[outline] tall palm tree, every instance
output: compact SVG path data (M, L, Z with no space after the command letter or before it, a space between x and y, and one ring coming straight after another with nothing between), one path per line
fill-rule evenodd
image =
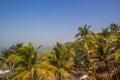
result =
M78 40L80 40L79 42L80 42L80 45L79 46L81 47L79 48L81 52L83 52L84 55L86 55L86 60L85 61L87 62L87 65L88 65L87 69L85 69L85 66L84 69L85 69L85 71L87 71L88 72L88 69L90 71L92 70L92 62L91 62L91 57L90 56L91 56L91 48L93 47L91 45L93 45L94 46L96 44L94 43L95 40L94 38L96 34L92 32L91 30L89 30L91 26L88 26L86 25L84 27L80 27L78 29L79 30L79 33L78 34L77 33L75 37L78 38ZM81 61L79 61L80 63ZM80 39L81 39L81 40ZM81 64L82 65L82 64Z

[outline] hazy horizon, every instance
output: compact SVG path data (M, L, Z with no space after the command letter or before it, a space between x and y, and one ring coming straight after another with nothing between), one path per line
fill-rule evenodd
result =
M40 44L44 46L52 46L56 44L56 42L62 42L60 43L70 42L75 40L75 34L79 31L77 30L79 26L84 26L85 24L89 25L93 25L91 29L96 32L100 32L102 27L107 27L112 23L120 24L120 0L0 0L0 46L3 47L8 47L14 44L22 42L26 45L27 44L30 42L31 42L36 46Z

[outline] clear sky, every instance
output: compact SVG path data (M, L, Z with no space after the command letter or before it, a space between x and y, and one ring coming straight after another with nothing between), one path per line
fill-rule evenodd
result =
M49 46L53 45L57 42L61 42L62 43L72 41L76 40L75 39L74 35L78 32L77 28L86 24L88 25L92 25L92 27L91 29L96 32L98 32L100 31L102 27L106 27L110 25L111 22L115 23L120 24L120 0L0 0L0 46L10 46L15 43L24 42L26 45L28 42L32 42L35 45L41 44L44 46Z

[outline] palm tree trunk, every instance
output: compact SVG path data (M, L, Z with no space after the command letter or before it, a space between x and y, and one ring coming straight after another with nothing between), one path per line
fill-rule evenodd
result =
M88 57L90 64L90 69L91 67L93 71L93 68L91 60L89 53L89 50L88 53Z
M113 65L116 77L117 80L118 80L118 78L116 70L114 63Z
M109 68L108 63L109 62L105 61L106 69L109 76L108 75L109 79L110 80L112 80L110 74L109 70L108 66Z

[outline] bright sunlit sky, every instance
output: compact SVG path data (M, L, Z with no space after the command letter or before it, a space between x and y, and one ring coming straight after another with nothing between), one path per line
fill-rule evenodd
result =
M55 44L57 42L65 43L66 42L74 41L75 39L74 35L78 32L77 28L80 26L84 26L85 24L89 25L93 25L91 29L96 32L100 32L102 27L107 27L112 23L120 24L120 0L0 0L0 46L10 46L13 44L17 43L22 42L26 44L29 42L31 42L35 45L41 44L44 46L51 46Z

